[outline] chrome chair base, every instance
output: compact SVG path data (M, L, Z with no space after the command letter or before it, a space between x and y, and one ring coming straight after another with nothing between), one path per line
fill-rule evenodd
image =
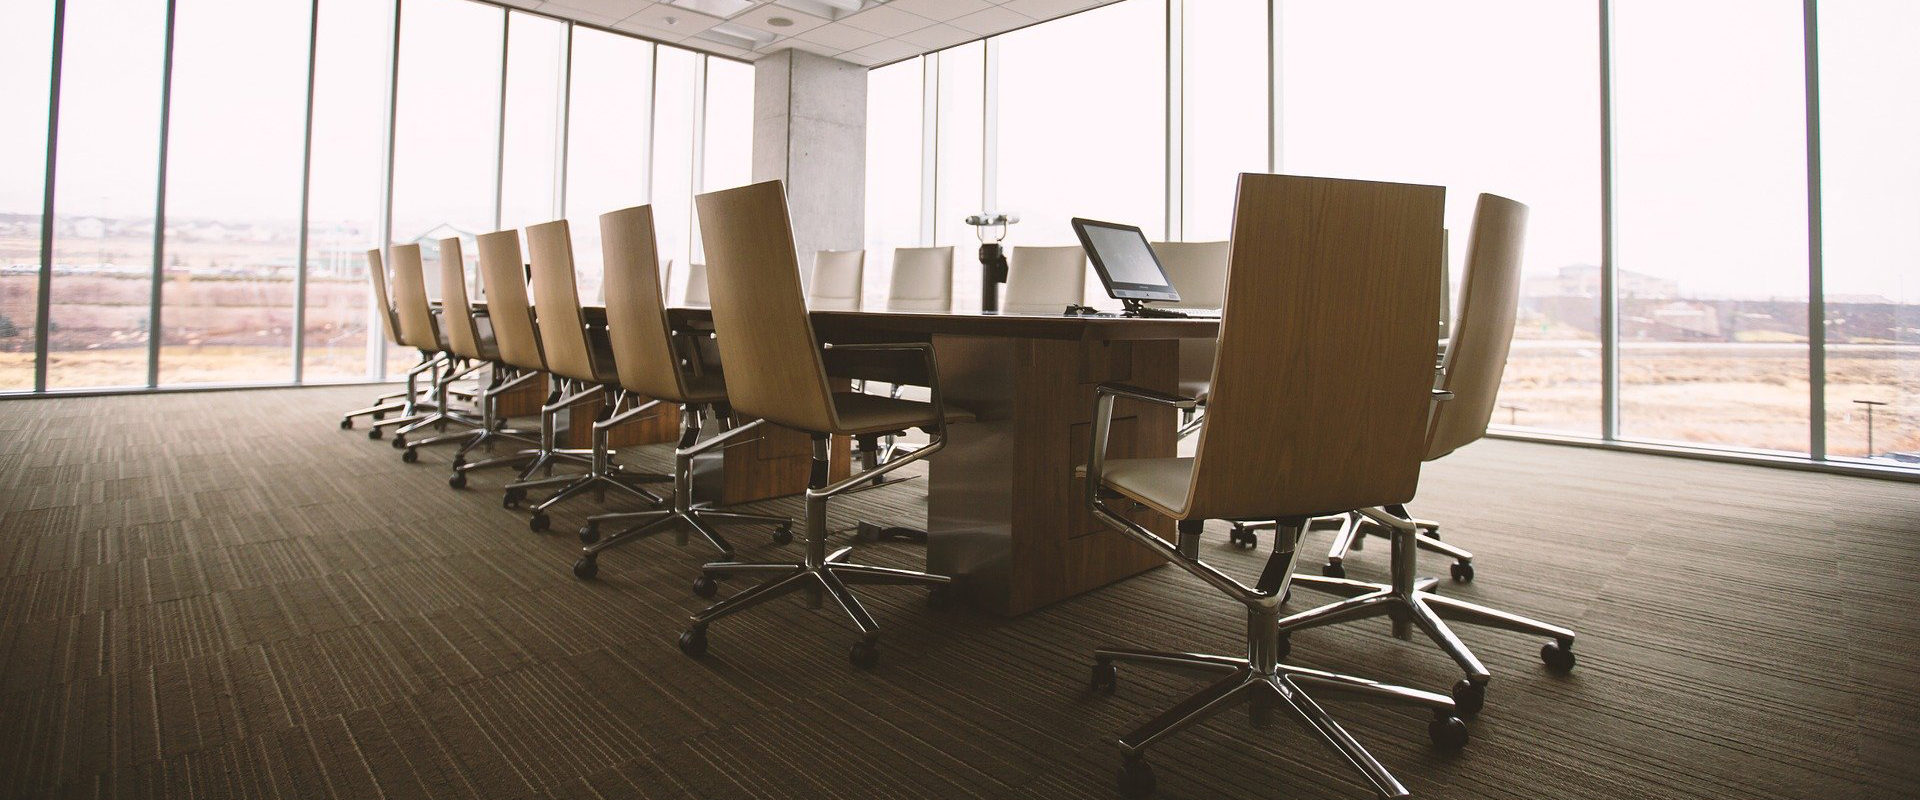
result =
M699 441L703 407L684 403L681 408L681 435L675 454L673 506L669 509L603 514L590 517L578 532L583 545L581 557L574 566L574 575L584 580L597 576L597 557L601 552L671 530L677 532L677 544L685 546L690 532L699 534L727 560L733 557L732 547L716 529L718 525L747 524L766 524L775 526L772 539L776 544L785 545L792 541L793 520L774 516L722 511L692 501L692 462L695 457L736 437L738 428L704 442ZM635 523L605 540L600 540L599 527L609 523ZM717 591L717 584L704 575L696 585L696 593L709 598ZM759 427L756 422L746 427Z
M1343 579L1346 575L1344 562L1351 551L1364 549L1367 534L1392 539L1391 528L1372 523L1356 512L1332 518L1338 522L1337 531L1321 570L1323 576ZM1438 523L1428 520L1410 519L1418 528L1417 545L1420 549L1438 553L1455 560L1450 569L1451 577L1457 582L1471 582L1474 576L1473 553L1441 540ZM1229 533L1230 542L1250 550L1258 545L1257 531L1274 529L1273 523L1235 523ZM1407 517L1403 506L1389 506L1388 512Z
M1355 770L1382 797L1407 797L1407 789L1315 701L1308 691L1346 696L1356 700L1422 708L1432 713L1427 732L1435 747L1451 750L1465 746L1469 735L1464 721L1455 715L1455 702L1446 696L1329 672L1248 658L1116 648L1096 649L1091 682L1094 692L1111 693L1117 685L1116 663L1134 664L1160 670L1213 677L1216 681L1117 741L1124 760L1118 776L1121 793L1135 798L1152 792L1153 776L1144 759L1146 748L1172 734L1241 704L1248 706L1249 720L1255 729L1270 728L1277 711L1285 713ZM1271 613L1249 612L1249 629L1273 630ZM1250 652L1276 654L1271 641L1250 643Z
M653 506L661 505L664 499L636 485L670 481L670 476L632 471L612 462L606 439L611 428L637 415L648 412L658 405L658 401L650 401L625 412L613 413L626 400L626 393L619 392L603 406L592 427L594 447L589 451L557 448L555 421L558 413L577 402L602 392L605 387L572 380L556 378L542 413L539 449L522 451L509 456L463 465L461 471L531 458L516 480L504 486L503 508L518 509L533 489L555 488L554 493L530 506L529 529L537 533L546 531L552 523L547 511L559 503L588 491L604 496L607 489L626 494ZM588 472L554 476L551 467L560 460L585 460ZM533 478L534 473L547 470L547 477Z
M718 589L715 580L737 574L767 576L762 583L715 603L693 615L690 626L678 640L682 652L694 658L705 653L709 624L800 589L807 590L809 607L820 608L830 596L860 631L862 637L849 650L849 660L857 668L870 669L878 663L878 624L848 586L853 585L910 585L931 587L937 594L952 582L948 576L846 562L850 546L827 553L827 502L830 498L863 487L896 468L936 453L944 447L944 429L932 435L929 444L897 459L829 484L829 436L815 435L813 442L812 469L807 493L804 559L798 563L754 563L725 561L706 564L694 586L696 594L709 597ZM937 416L944 419L944 407L935 401ZM754 426L748 425L734 430L743 432Z
M1540 654L1547 666L1561 671L1570 670L1576 662L1572 649L1576 633L1570 629L1430 592L1435 579L1415 577L1418 527L1413 520L1391 516L1381 510L1362 512L1391 531L1393 583L1378 584L1332 577L1294 576L1293 584L1345 596L1341 601L1285 617L1277 622L1284 652L1288 635L1295 631L1348 621L1384 616L1392 617L1394 637L1411 639L1411 628L1418 627L1459 665L1466 677L1453 686L1453 696L1463 716L1474 716L1483 706L1490 672L1449 627L1448 620L1552 638Z

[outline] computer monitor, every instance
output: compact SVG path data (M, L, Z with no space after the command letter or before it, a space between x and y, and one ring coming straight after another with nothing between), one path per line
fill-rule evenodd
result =
M1141 301L1176 302L1181 298L1139 227L1075 218L1071 223L1109 296L1122 301L1130 308L1138 308Z

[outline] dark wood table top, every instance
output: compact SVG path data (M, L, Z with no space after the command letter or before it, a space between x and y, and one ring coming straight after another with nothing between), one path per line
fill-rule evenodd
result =
M816 310L809 313L817 334L830 340L843 333L868 337L878 333L897 333L919 338L937 334L1021 338L1100 341L1214 338L1218 329L1218 319L1140 318L1089 316L994 314L982 312L889 312ZM710 310L703 308L670 308L669 313L678 324L710 321Z

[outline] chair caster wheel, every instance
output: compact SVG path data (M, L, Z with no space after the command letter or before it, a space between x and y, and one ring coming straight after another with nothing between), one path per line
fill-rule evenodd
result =
M1234 525L1229 532L1229 540L1230 544L1240 549L1256 549L1260 543L1257 532L1245 528L1239 525Z
M465 473L456 471L448 477L448 483L449 487L456 490L464 489L467 485L467 477Z
M1472 717L1478 714L1484 706L1486 690L1485 684L1477 684L1465 678L1455 683L1451 693L1456 705L1456 715L1465 718Z
M849 658L852 665L860 669L869 670L875 667L879 659L878 645L873 642L864 640L853 645L849 651Z
M1471 563L1467 562L1455 562L1450 569L1453 580L1457 582L1471 582L1474 578L1474 569Z
M578 538L584 544L591 544L599 541L600 537L597 523L590 520L578 530Z
M376 422L385 419L386 413L384 412L375 412L371 414L371 419Z
M517 509L525 498L526 494L525 489L507 489L503 497L502 504L504 509Z
M1151 795L1155 788L1156 779L1149 765L1139 758L1125 758L1117 774L1117 787L1122 795L1129 798L1142 798Z
M695 658L701 657L706 651L708 642L705 626L700 626L689 629L681 634L678 640L679 649L687 656Z
M529 529L535 533L541 533L547 531L550 525L550 519L548 515L544 513L535 513L529 520Z
M1099 694L1112 694L1117 686L1117 668L1111 662L1097 662L1092 669L1090 681L1091 690Z
M857 541L864 543L870 543L878 541L881 528L878 526L863 522L858 524L855 530L855 537Z
M375 427L368 430L367 437L370 440L378 440L382 438L383 434L380 428Z
M712 598L717 594L718 582L712 577L705 574L693 580L692 590L695 595L702 598Z
M414 463L418 461L418 451L414 448L408 448L401 454L401 460L405 463Z
M794 538L792 530L792 524L790 523L783 523L775 528L772 534L772 541L777 545L783 546L791 543Z
M1331 578L1346 578L1346 572L1342 563L1336 562L1329 562L1324 564L1321 570L1323 576Z
M593 580L597 574L597 558L590 555L581 557L573 566L573 572L576 578L583 580Z
M390 443L394 449L405 449L407 445L405 435L395 435L392 439Z
M343 418L340 422L339 427L343 430L350 430L354 427L351 418Z
M467 462L464 456L456 454L451 462L451 467L457 471L461 470Z
M1276 641L1276 659L1283 661L1287 658L1291 650L1291 643L1290 634L1286 632L1281 632Z
M1540 654L1543 661L1547 666L1556 671L1567 672L1574 668L1576 661L1576 657L1572 650L1572 640L1564 641L1550 642L1543 646Z
M1430 721L1428 729L1430 740L1435 747L1447 751L1455 751L1465 747L1469 738L1469 731L1465 722L1457 715L1437 716Z

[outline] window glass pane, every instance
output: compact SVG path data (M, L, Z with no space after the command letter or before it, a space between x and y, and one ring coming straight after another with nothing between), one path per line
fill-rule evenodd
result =
M553 19L515 11L509 13L509 42L506 83L500 229L518 228L560 217L560 177L567 47L567 24Z
M474 271L474 235L494 228L504 17L501 8L462 0L406 0L402 5L394 163L392 243L420 243L429 295L438 298L439 268L436 243L441 238L461 237L469 274ZM389 348L388 374L397 374L417 360L417 353L401 348Z
M1263 0L1210 0L1184 3L1183 36L1183 221L1182 239L1189 241L1225 240L1229 236L1238 174L1268 171L1268 116L1267 3Z
M653 47L652 43L577 26L573 36L570 120L568 130L566 211L573 237L579 292L583 298L600 297L602 257L598 245L598 215L648 202L648 117L651 98Z
M673 272L683 271L688 262L692 196L694 189L694 126L695 102L699 87L696 67L701 57L689 51L668 47L659 47L656 82L651 203L654 213L658 254L664 269L670 264ZM596 219L589 224L594 249L599 250L599 224ZM575 248L586 247L585 238L576 230Z
M924 68L919 57L868 72L866 132L865 233L867 251L863 308L883 311L889 290L894 248L920 246Z
M1494 423L1600 435L1600 392L1598 269L1600 258L1597 16L1591 3L1539 3L1526 0L1474 0L1441 4L1393 0L1327 4L1302 0L1277 6L1281 56L1280 169L1285 173L1446 185L1451 274L1457 283L1464 260L1478 194L1488 191L1529 205L1521 307Z
M986 210L982 208L983 156L983 94L985 42L978 42L939 52L937 157L935 245L955 245L954 282L954 309L980 309L981 268L976 256L976 231L963 223L966 216ZM1022 240L1015 235L1010 235L1010 243Z
M1806 162L1804 68L1800 3L1783 0L1615 0L1613 30L1617 252L1622 436L1804 453L1808 447Z
M1920 197L1913 190L1920 177L1920 108L1909 102L1889 102L1889 98L1920 96L1920 51L1911 46L1920 36L1920 4L1894 0L1825 0L1818 6L1824 285L1825 290L1827 451L1833 456L1920 467L1920 224Z
M0 390L31 389L34 381L35 335L42 226L45 157L53 13L52 2L0 4L0 74L8 77L0 83L0 106L10 110L10 123L0 126L0 148L8 168L0 172Z
M309 188L304 380L310 382L368 377L381 343L381 325L373 315L365 252L380 246L380 217L384 194L385 140L394 14L393 0L321 0L315 61L312 149Z
M702 192L741 186L751 182L751 159L754 74L752 65L715 57L707 57L707 65L702 169L697 189ZM676 305L683 299L687 269L676 268L668 278L667 297ZM689 222L692 244L691 263L704 263L697 222Z
M998 201L1000 209L1019 214L1021 220L1008 235L1010 245L1073 245L1078 241L1068 221L1076 216L1138 225L1153 240L1165 234L1165 3L1161 0L1128 0L998 37L999 83ZM1087 297L1117 307L1093 278L1087 279Z
M50 388L145 385L157 178L166 5L145 0L69 0L66 11L56 183L54 270L50 299L48 384Z
M292 380L292 330L295 311L310 4L240 0L180 0L177 4L168 155L159 384L164 385L205 382L284 382Z

